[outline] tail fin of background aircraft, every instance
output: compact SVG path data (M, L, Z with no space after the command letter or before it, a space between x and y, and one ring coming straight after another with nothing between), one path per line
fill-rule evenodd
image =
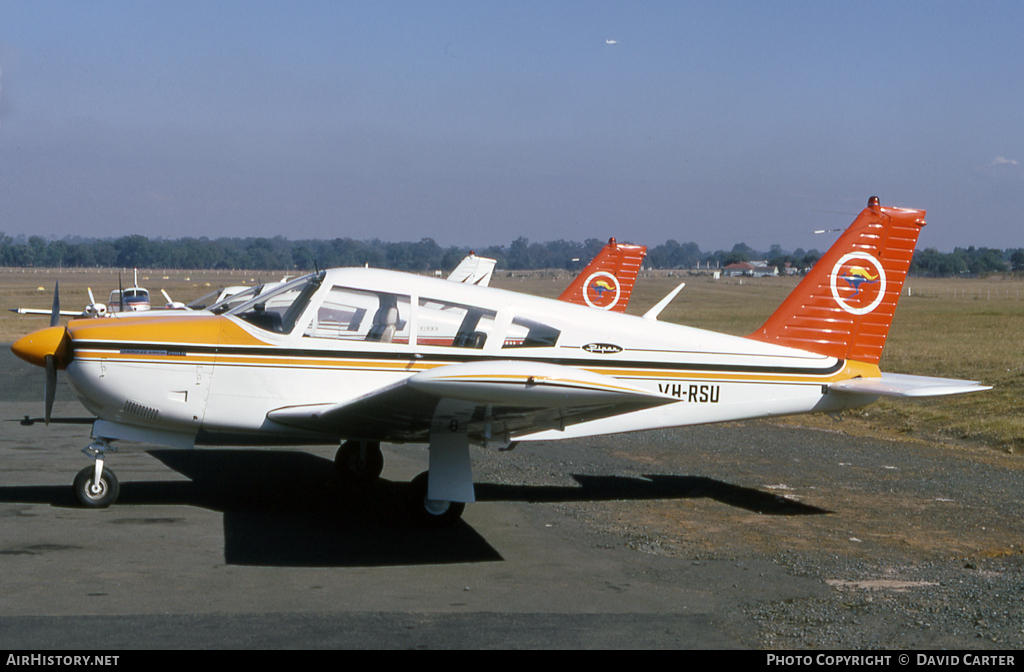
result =
M868 205L761 328L748 338L801 349L841 359L878 364L921 228L925 225L925 211L880 206L878 197L871 197Z
M451 281L483 286L488 286L496 263L495 259L476 256L474 252L470 252L451 273L447 279Z
M583 270L563 293L559 296L559 300L617 312L624 312L630 297L647 248L643 246L619 244L612 237L608 243L587 267Z

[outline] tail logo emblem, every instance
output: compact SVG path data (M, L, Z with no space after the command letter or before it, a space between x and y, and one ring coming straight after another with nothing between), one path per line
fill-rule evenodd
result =
M884 299L887 283L884 267L874 256L862 252L854 252L845 255L836 263L831 272L831 289L833 297L843 311L856 315L865 315L876 309Z
M618 303L621 292L619 282L613 274L603 271L599 271L589 276L586 281L583 296L585 303L591 307L605 310L609 310Z

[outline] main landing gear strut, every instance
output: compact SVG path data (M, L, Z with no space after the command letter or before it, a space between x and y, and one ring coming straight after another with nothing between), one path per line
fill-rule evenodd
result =
M465 510L465 502L445 499L430 499L429 494L430 474L436 470L438 478L445 478L449 469L448 464L438 462L433 456L444 451L432 446L432 470L423 472L411 481L405 497L406 509L416 524L431 527L444 527L456 524ZM341 444L335 456L335 466L339 479L348 486L368 485L378 481L383 469L384 459L379 442L371 441L350 440ZM470 480L470 501L472 488L471 476L467 476ZM465 462L468 466L468 443Z
M465 503L445 500L431 500L428 495L429 471L423 471L411 481L406 498L406 508L416 524L427 527L449 527L459 521L465 509Z

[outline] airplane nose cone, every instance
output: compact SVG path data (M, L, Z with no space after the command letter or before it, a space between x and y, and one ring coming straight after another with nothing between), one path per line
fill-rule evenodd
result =
M45 358L49 355L55 356L59 368L64 368L62 360L67 350L67 332L64 326L54 326L28 334L12 344L11 349L16 356L30 363L41 367L45 367Z

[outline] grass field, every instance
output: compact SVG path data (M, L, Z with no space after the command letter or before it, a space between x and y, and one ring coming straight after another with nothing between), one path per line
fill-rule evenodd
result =
M845 413L837 420L820 416L800 416L777 421L829 428L850 433L984 444L1001 451L1024 453L1024 291L1024 278L961 279L909 279L905 288L880 365L885 371L981 380L995 389L970 395L910 402L883 399L866 408ZM797 284L795 278L721 279L679 276L663 273L645 273L638 281L628 312L641 315L679 282L688 283L659 319L742 336L756 330ZM87 287L92 287L98 301L105 301L118 282L117 269L89 270L0 269L0 302L4 308L31 307L50 309L54 281L60 281L62 308L79 310L88 303ZM173 299L187 302L221 286L281 279L281 272L139 270L139 284L149 289L155 305L163 300L159 289L165 289ZM568 272L495 273L492 286L551 297L559 295L572 279ZM47 325L49 318L20 316L5 310L0 317L0 342L9 343L24 334ZM123 273L122 283L131 286L130 274Z

